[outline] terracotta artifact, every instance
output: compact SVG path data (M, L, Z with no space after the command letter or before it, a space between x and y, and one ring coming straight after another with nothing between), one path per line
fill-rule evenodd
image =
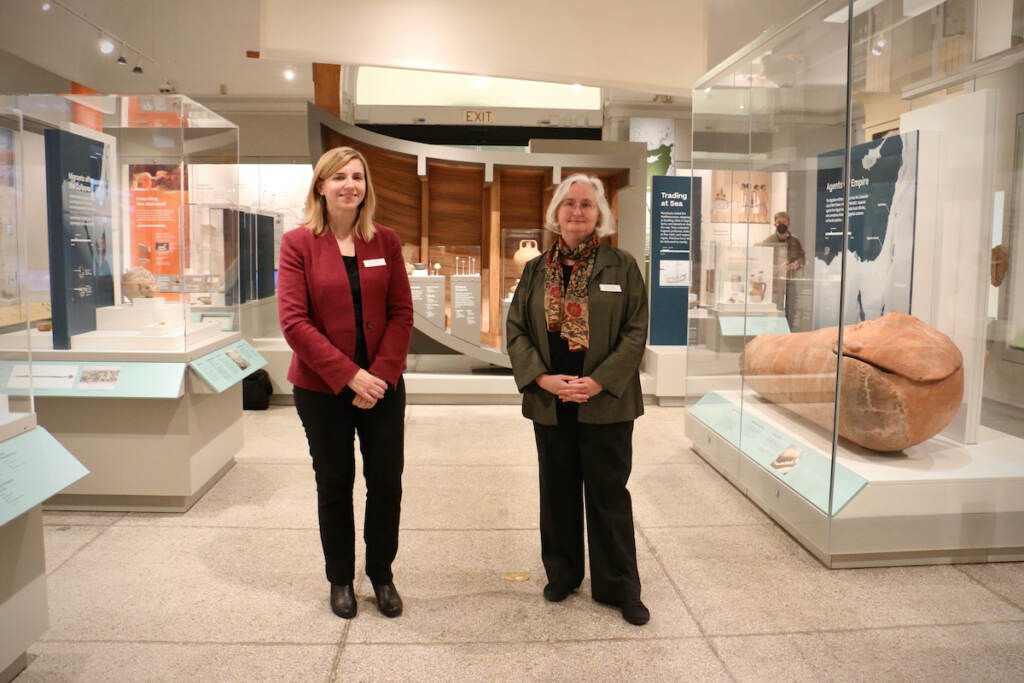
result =
M931 438L950 423L960 407L963 393L963 365L961 353L949 337L912 316L892 311L883 317L844 328L838 426L840 436L869 449L886 452L898 451ZM747 344L741 360L746 383L764 397L828 429L832 429L837 359L838 327L832 327L810 332L778 335L759 335Z
M157 279L150 271L145 268L140 266L130 268L122 277L121 284L122 295L130 300L138 298L153 298L159 291Z

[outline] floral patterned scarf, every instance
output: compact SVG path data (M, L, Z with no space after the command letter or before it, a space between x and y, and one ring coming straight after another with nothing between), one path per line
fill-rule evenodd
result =
M573 248L569 247L560 236L545 256L545 315L548 332L560 331L560 336L567 341L570 352L589 349L589 282L593 269L596 254L600 241L594 233L587 241ZM575 260L567 285L563 285L562 259Z

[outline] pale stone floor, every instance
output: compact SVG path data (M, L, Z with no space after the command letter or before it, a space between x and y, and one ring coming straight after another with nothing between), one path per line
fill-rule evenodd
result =
M44 514L51 629L29 650L30 664L17 681L36 681L671 680L817 680L997 681L1024 680L1024 563L828 571L689 449L681 409L653 407L637 422L632 480L639 566L652 621L642 629L625 624L616 610L592 602L587 585L561 604L548 604L540 597L544 581L539 555L536 466L532 429L515 406L412 406L408 408L401 547L395 571L406 614L392 621L377 614L365 576L358 581L359 616L347 622L329 611L316 523L314 482L299 421L290 405L245 414L246 445L233 469L186 514L50 513ZM509 572L526 573L528 581L509 581ZM357 520L364 489L357 483Z

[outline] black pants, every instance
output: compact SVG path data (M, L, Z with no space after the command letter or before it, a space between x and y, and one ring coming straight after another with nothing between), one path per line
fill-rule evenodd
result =
M632 464L632 421L603 425L579 423L560 414L558 426L534 424L539 460L541 551L548 582L578 587L584 578L584 499L589 550L592 595L596 600L615 604L640 597L641 587L637 568L631 497L626 487Z
M358 433L367 491L364 526L364 538L366 545L366 573L374 584L386 584L392 580L391 564L397 555L402 491L401 478L404 466L404 432L405 394L404 380L400 379L395 389L390 388L372 409L364 410L352 406L354 394L348 387L337 396L295 387L293 391L296 407L308 440L317 486L319 524L327 578L333 584L345 585L353 581L355 571L353 493L355 467L354 456L354 435Z

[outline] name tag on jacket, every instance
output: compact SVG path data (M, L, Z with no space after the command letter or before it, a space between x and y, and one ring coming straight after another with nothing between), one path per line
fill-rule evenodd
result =
M363 261L363 265L367 268L374 267L385 266L386 262L384 258L377 258L375 259L367 259Z
M622 291L621 285L616 283L607 284L606 282L599 284L600 291L605 292L616 292L621 293Z

